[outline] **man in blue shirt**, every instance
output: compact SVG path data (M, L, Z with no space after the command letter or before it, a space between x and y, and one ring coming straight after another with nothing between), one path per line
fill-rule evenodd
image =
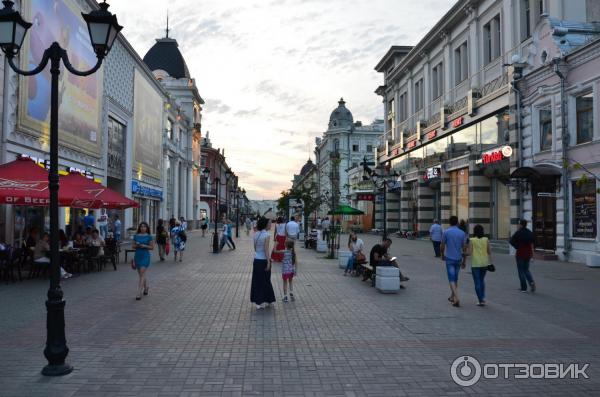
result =
M459 307L459 299L457 293L457 285L459 269L465 267L465 264L463 260L463 254L466 247L467 237L466 233L457 227L458 223L458 216L451 216L449 221L450 223L450 228L443 232L440 250L441 248L441 257L446 263L447 273L451 291L451 295L448 300L453 304L453 306Z
M94 229L95 222L95 218L92 214L91 210L88 210L88 211L85 217L83 219L85 229L86 228L91 227L89 228Z
M429 231L431 240L433 244L435 255L435 257L441 257L440 247L443 233L443 229L438 220L436 218L431 226Z

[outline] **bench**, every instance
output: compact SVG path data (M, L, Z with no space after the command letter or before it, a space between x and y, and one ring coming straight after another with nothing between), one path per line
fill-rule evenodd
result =
M358 264L359 273L363 273L363 281L365 281L370 278L373 283L375 279L374 276L375 276L373 267L367 262L363 262Z

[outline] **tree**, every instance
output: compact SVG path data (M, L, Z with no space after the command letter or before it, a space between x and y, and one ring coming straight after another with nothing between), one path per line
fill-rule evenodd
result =
M303 210L304 219L308 220L310 214L317 210L317 209L321 203L321 201L317 194L317 187L315 183L312 183L308 186L299 186L286 191L282 191L279 200L278 198L277 208L287 214L288 212L289 199L293 198L302 200L304 205ZM308 234L308 222L304 222L304 233Z
M595 180L600 182L600 177L591 171L583 165L577 161L568 159L564 159L563 163L563 167L568 169L577 170L582 170L584 173L580 176L576 182L577 185L581 185L587 183L590 179ZM600 194L600 187L596 188L596 192Z

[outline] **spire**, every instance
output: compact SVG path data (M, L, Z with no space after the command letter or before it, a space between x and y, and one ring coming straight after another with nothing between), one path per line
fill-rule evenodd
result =
M344 101L343 97L341 97L339 102L338 103L340 106L344 106L345 105L345 101Z
M166 38L169 38L169 30L170 32L169 25L169 16L168 11L167 9L167 13L166 28Z

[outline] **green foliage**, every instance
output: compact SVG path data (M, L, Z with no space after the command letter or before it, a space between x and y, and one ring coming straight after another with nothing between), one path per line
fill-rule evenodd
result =
M301 186L286 191L282 191L277 203L277 208L281 211L287 214L288 206L288 200L291 198L301 199L304 203L303 214L306 219L316 210L317 210L321 202L318 196L317 185L313 183L309 187ZM304 226L305 232L307 232L308 226L308 222L305 222Z

